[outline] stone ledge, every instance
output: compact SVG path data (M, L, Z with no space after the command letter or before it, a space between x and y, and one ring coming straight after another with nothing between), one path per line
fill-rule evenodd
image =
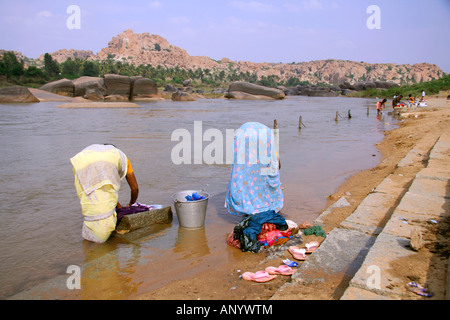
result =
M172 210L170 206L160 209L156 209L139 213L127 215L121 218L121 219L117 225L116 230L117 234L123 234L142 228L158 223L168 223L172 221L173 215Z

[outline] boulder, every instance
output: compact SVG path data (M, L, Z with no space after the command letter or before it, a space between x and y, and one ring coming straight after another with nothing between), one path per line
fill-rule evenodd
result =
M165 87L164 91L167 92L175 92L176 90L174 86L170 84L167 84Z
M87 90L92 88L91 92L94 91L101 95L101 96L105 95L106 91L106 88L104 84L104 79L100 77L95 77L83 76L79 78L71 81L74 85L74 96L79 96L83 97L83 96L87 95Z
M188 80L184 80L183 83L183 87L187 87L191 85L192 81L191 79L186 79Z
M111 74L107 74L103 76L104 80L104 84L106 88L106 94L107 96L112 95L118 95L123 96L129 99L131 91L131 85L132 81L130 77L126 76Z
M188 87L184 87L183 90L184 91L188 93L193 93L195 92L193 88L189 86Z
M422 233L416 228L415 228L411 230L410 241L410 245L411 249L415 251L419 251L424 245Z
M229 99L244 100L261 100L274 99L267 96L261 95L257 95L251 94L244 92L236 91L234 91L226 93L224 97Z
M287 93L285 90L285 94L291 96L295 96L300 95L301 91L302 90L298 88L300 87L292 87L287 90Z
M341 90L342 89L338 86L334 86L330 87L330 90L333 91L340 92Z
M337 92L333 91L326 90L320 89L322 90L310 90L308 96L313 97L335 97L339 95Z
M28 88L21 86L10 86L12 87L8 87L2 88L0 90L0 103L29 103L40 102L40 100L33 95Z
M196 98L191 94L186 92L180 91L178 91L172 94L172 100L175 101L196 101Z
M342 95L346 96L347 95L351 94L351 93L355 92L355 90L345 89L342 90Z
M390 88L390 84L386 81L374 81L376 88L381 89L388 89Z
M104 100L103 90L102 92L99 88L94 87L90 87L85 89L85 93L83 97L86 99L93 101L99 101Z
M212 89L211 93L221 94L225 94L227 91L227 89L225 88L216 88Z
M343 82L345 83L339 84L339 87L343 90L347 89L351 90L355 90L355 89L354 85L353 85L347 81Z
M135 80L132 87L131 96L131 100L136 100L142 98L152 98L158 96L158 90L157 85L155 81L147 78L140 78Z
M74 85L72 81L64 78L59 80L48 83L41 87L40 90L42 90L64 96L70 97L74 97Z
M104 97L104 101L107 102L124 102L129 101L129 97L122 95L112 94L114 95L109 95Z
M284 99L286 95L282 90L267 87L246 82L236 82L231 84L228 90L229 93L236 92L241 92L246 93L251 95L264 96L268 98L275 99Z
M365 84L362 82L358 82L353 85L355 90L358 91L364 91L365 89Z

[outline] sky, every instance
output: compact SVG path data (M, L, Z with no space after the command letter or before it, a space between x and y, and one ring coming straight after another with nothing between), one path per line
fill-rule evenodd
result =
M191 56L206 56L218 60L224 57L238 61L289 63L328 59L338 59L376 63L412 64L425 62L438 65L444 72L450 73L450 0L221 0L120 0L72 0L68 1L26 0L0 0L0 49L20 51L27 57L36 58L47 52L51 53L61 49L91 50L95 53L106 47L111 39L128 28L137 33L147 32L165 37L171 44L186 50ZM74 4L78 10L72 10Z

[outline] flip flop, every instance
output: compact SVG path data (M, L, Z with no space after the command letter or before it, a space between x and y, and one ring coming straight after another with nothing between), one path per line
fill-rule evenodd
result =
M299 249L299 248L295 246L292 246L288 248L288 250L293 256L296 260L298 260L302 261L306 260L306 250L304 249Z
M275 278L277 276L275 275L268 275L270 274L266 271L257 271L256 273L248 272L246 272L242 274L242 278L249 281L262 282L266 282L271 280Z
M306 253L311 253L315 251L319 246L319 243L315 241L313 242L308 243L304 246L306 246Z
M293 274L296 270L286 265L282 265L277 268L271 266L266 268L265 271L272 275L285 275L289 276Z
M430 291L426 288L420 285L415 282L412 282L408 283L408 285L411 289L412 292L418 295L419 295L427 297L432 297L433 295L433 293L429 292Z

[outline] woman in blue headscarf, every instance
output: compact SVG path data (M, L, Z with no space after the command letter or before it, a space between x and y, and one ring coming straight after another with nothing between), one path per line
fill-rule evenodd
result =
M274 211L278 213L282 208L284 199L281 187L279 168L279 161L276 147L276 143L273 131L263 124L255 122L244 123L236 133L234 143L234 161L228 188L225 205L231 214L240 215L246 214L251 215L268 211Z
M234 143L234 161L225 202L225 206L230 214L246 216L240 225L239 230L235 230L235 237L246 236L246 238L241 238L241 249L252 251L260 250L256 238L261 231L262 225L267 222L276 224L281 231L287 229L286 221L279 213L282 209L284 200L280 178L280 167L277 149L277 144L273 131L263 124L256 122L244 123L236 133ZM243 241L247 243L242 249ZM254 250L248 248L255 245Z

